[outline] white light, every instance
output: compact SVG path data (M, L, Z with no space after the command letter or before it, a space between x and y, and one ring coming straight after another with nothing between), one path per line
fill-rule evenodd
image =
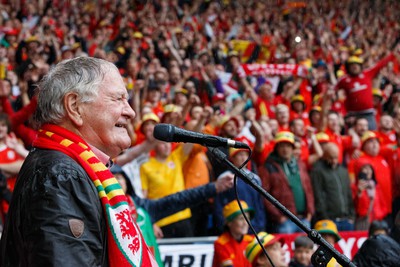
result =
M296 35L295 40L296 43L300 43L301 41L301 37L297 36Z

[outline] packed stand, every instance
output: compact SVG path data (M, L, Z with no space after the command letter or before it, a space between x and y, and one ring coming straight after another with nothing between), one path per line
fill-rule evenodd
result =
M2 1L0 21L0 96L2 111L0 118L1 169L4 177L1 182L2 220L6 214L16 176L36 134L31 116L36 106L35 85L54 64L63 60L81 56L99 57L114 63L124 78L136 116L128 128L133 146L115 159L133 186L136 196L155 200L175 193L205 185L225 177L230 171L215 160L207 149L197 144L173 144L154 140L153 127L159 123L167 123L186 129L238 140L249 144L253 151L251 161L243 168L264 188L311 228L320 220L333 220L338 231L367 230L373 220L385 220L391 228L400 207L400 148L400 90L399 3L395 1L201 1L128 1L19 1ZM189 206L163 218L153 219L155 238L172 237L226 235L227 223L224 212L225 206L236 198L234 189L230 189L196 206ZM237 183L239 197L253 210L252 223L257 232L292 233L302 231L270 203L262 198L240 179ZM235 165L239 166L250 156L247 150L220 148Z

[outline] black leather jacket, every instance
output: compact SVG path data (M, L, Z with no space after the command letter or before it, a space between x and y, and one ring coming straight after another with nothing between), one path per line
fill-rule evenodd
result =
M34 149L26 159L19 174L2 237L0 251L0 265L4 267L30 266L69 266L73 267L80 266L108 266L106 228L106 222L103 215L103 209L99 199L97 191L93 183L82 167L71 158L58 151ZM73 219L84 224L82 236L75 237L71 225ZM74 231L82 232L79 228Z
M59 267L70 266L108 266L106 228L106 222L103 216L103 210L95 186L82 167L69 157L60 152L49 150L33 149L25 161L20 172L14 192L6 224L3 232L0 249L0 266L6 267L27 266L55 266ZM184 191L156 200L143 199L133 195L136 205L146 208L154 222L188 207L193 207L216 195L216 187L211 183L200 187ZM84 222L84 231L81 237L74 237L70 225L70 219L77 219Z

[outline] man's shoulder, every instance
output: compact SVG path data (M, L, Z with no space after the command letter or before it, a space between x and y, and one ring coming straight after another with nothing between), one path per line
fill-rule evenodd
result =
M33 149L25 160L25 161L19 173L18 178L23 183L35 184L37 186L46 186L46 184L53 185L60 183L68 183L82 180L86 182L90 178L82 166L72 158L62 152L53 150Z

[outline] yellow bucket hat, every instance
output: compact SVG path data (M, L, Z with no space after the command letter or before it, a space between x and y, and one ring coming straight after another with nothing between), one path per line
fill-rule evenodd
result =
M336 224L331 220L319 220L315 225L315 230L319 232L321 234L330 234L334 236L337 243L341 238L341 237L338 232Z
M316 134L316 138L319 143L325 143L330 141L330 139L329 135L324 132L319 132Z
M152 113L147 113L143 115L142 120L140 124L140 128L139 128L142 133L143 131L143 127L144 123L148 121L152 121L156 124L160 122L160 120L158 116L156 114Z
M294 145L295 141L294 134L292 132L288 131L281 131L277 133L274 140L276 145L277 144L283 142L287 142L293 145Z
M262 249L258 242L256 238L254 238L247 246L245 251L245 255L251 264L253 264L253 263L260 253L261 253ZM261 232L257 235L260 240L264 248L277 242L280 242L283 246L284 242L284 241L282 237L278 237L273 235L266 232Z
M351 58L350 56L346 62L349 64L353 64L354 63L359 64L363 64L364 60L363 62L363 59L357 56L351 56Z
M233 200L224 206L223 211L223 216L226 222L230 222L236 218L237 216L241 214L241 211L238 203L237 200ZM250 218L253 218L254 214L254 209L250 208L246 202L242 200L240 202L244 212L248 212L250 214Z
M372 131L367 131L362 135L361 140L361 147L363 147L366 142L372 139L377 139L379 142L379 139L377 135Z

